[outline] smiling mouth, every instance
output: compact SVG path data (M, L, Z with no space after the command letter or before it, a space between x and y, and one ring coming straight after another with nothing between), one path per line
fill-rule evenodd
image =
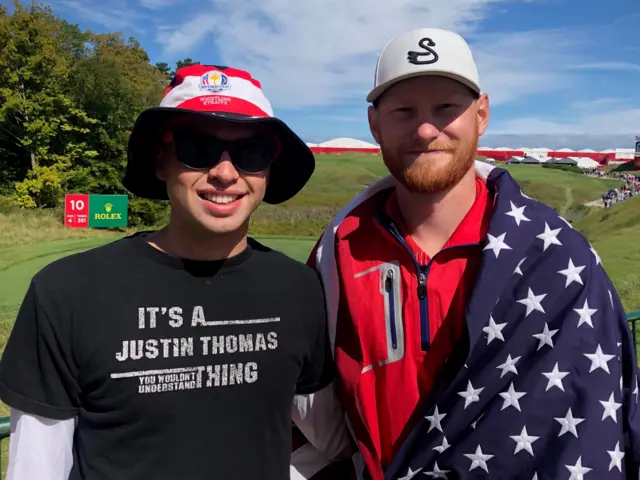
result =
M209 201L213 203L220 204L228 204L233 202L243 197L245 195L233 195L210 193L204 192L198 194L201 199Z

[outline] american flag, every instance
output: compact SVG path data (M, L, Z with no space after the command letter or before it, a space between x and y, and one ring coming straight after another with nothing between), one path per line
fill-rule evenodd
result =
M385 473L385 479L406 480L413 478L470 479L478 478L541 480L549 479L594 480L637 478L640 466L640 417L638 413L638 372L633 342L621 303L597 253L586 239L550 208L527 197L505 169L493 169L486 180L490 191L495 192L495 205L478 281L467 307L469 349L460 366L424 406L423 414Z

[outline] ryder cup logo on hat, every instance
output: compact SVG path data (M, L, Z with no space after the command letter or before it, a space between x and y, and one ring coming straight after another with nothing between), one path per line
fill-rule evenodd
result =
M224 73L217 71L211 71L202 75L199 87L201 90L205 90L214 93L218 93L229 88L228 81L228 77Z
M227 114L244 115L252 117L274 117L272 106L264 94L260 82L252 77L248 72L241 70L227 67L202 65L198 64L180 68L176 73L161 102L159 107L170 107L222 115Z
M478 71L469 46L461 36L453 32L445 30L432 28L420 28L405 33L390 40L380 53L376 66L374 77L374 87L367 97L367 102L373 102L388 88L399 81L409 78L422 75L436 75L445 76L461 82L477 93L481 92Z

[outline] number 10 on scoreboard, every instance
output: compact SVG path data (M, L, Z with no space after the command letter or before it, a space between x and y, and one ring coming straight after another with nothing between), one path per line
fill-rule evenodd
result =
M89 194L65 194L65 205L64 222L66 226L73 228L88 228L89 202Z

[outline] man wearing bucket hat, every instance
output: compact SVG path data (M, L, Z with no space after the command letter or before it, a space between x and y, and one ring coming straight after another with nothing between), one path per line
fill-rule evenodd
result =
M506 170L475 161L478 139L489 125L489 97L481 91L478 72L469 45L455 32L421 27L390 40L378 58L373 89L368 95L370 128L391 174L361 192L329 224L308 262L320 273L326 291L330 339L338 373L337 390L360 454L354 458L358 478L404 480L422 478L579 479L638 478L640 454L640 416L638 412L638 374L633 342L620 300L598 256L586 239L550 208L526 196ZM305 429L320 437L334 412L331 401L314 393L300 398L297 406L304 412ZM307 445L307 466L311 464L312 445ZM318 455L317 469L328 462Z
M292 400L295 394L309 394L326 386L332 379L332 362L327 343L324 295L315 271L247 237L249 217L263 200L272 204L284 202L301 190L314 170L314 158L306 144L281 121L276 119L258 81L244 71L226 67L195 65L178 69L159 106L141 113L131 133L124 185L139 197L171 200L169 224L161 230L135 234L102 247L56 261L39 272L31 281L0 365L0 398L13 409L8 480L61 479L287 479L291 449Z

